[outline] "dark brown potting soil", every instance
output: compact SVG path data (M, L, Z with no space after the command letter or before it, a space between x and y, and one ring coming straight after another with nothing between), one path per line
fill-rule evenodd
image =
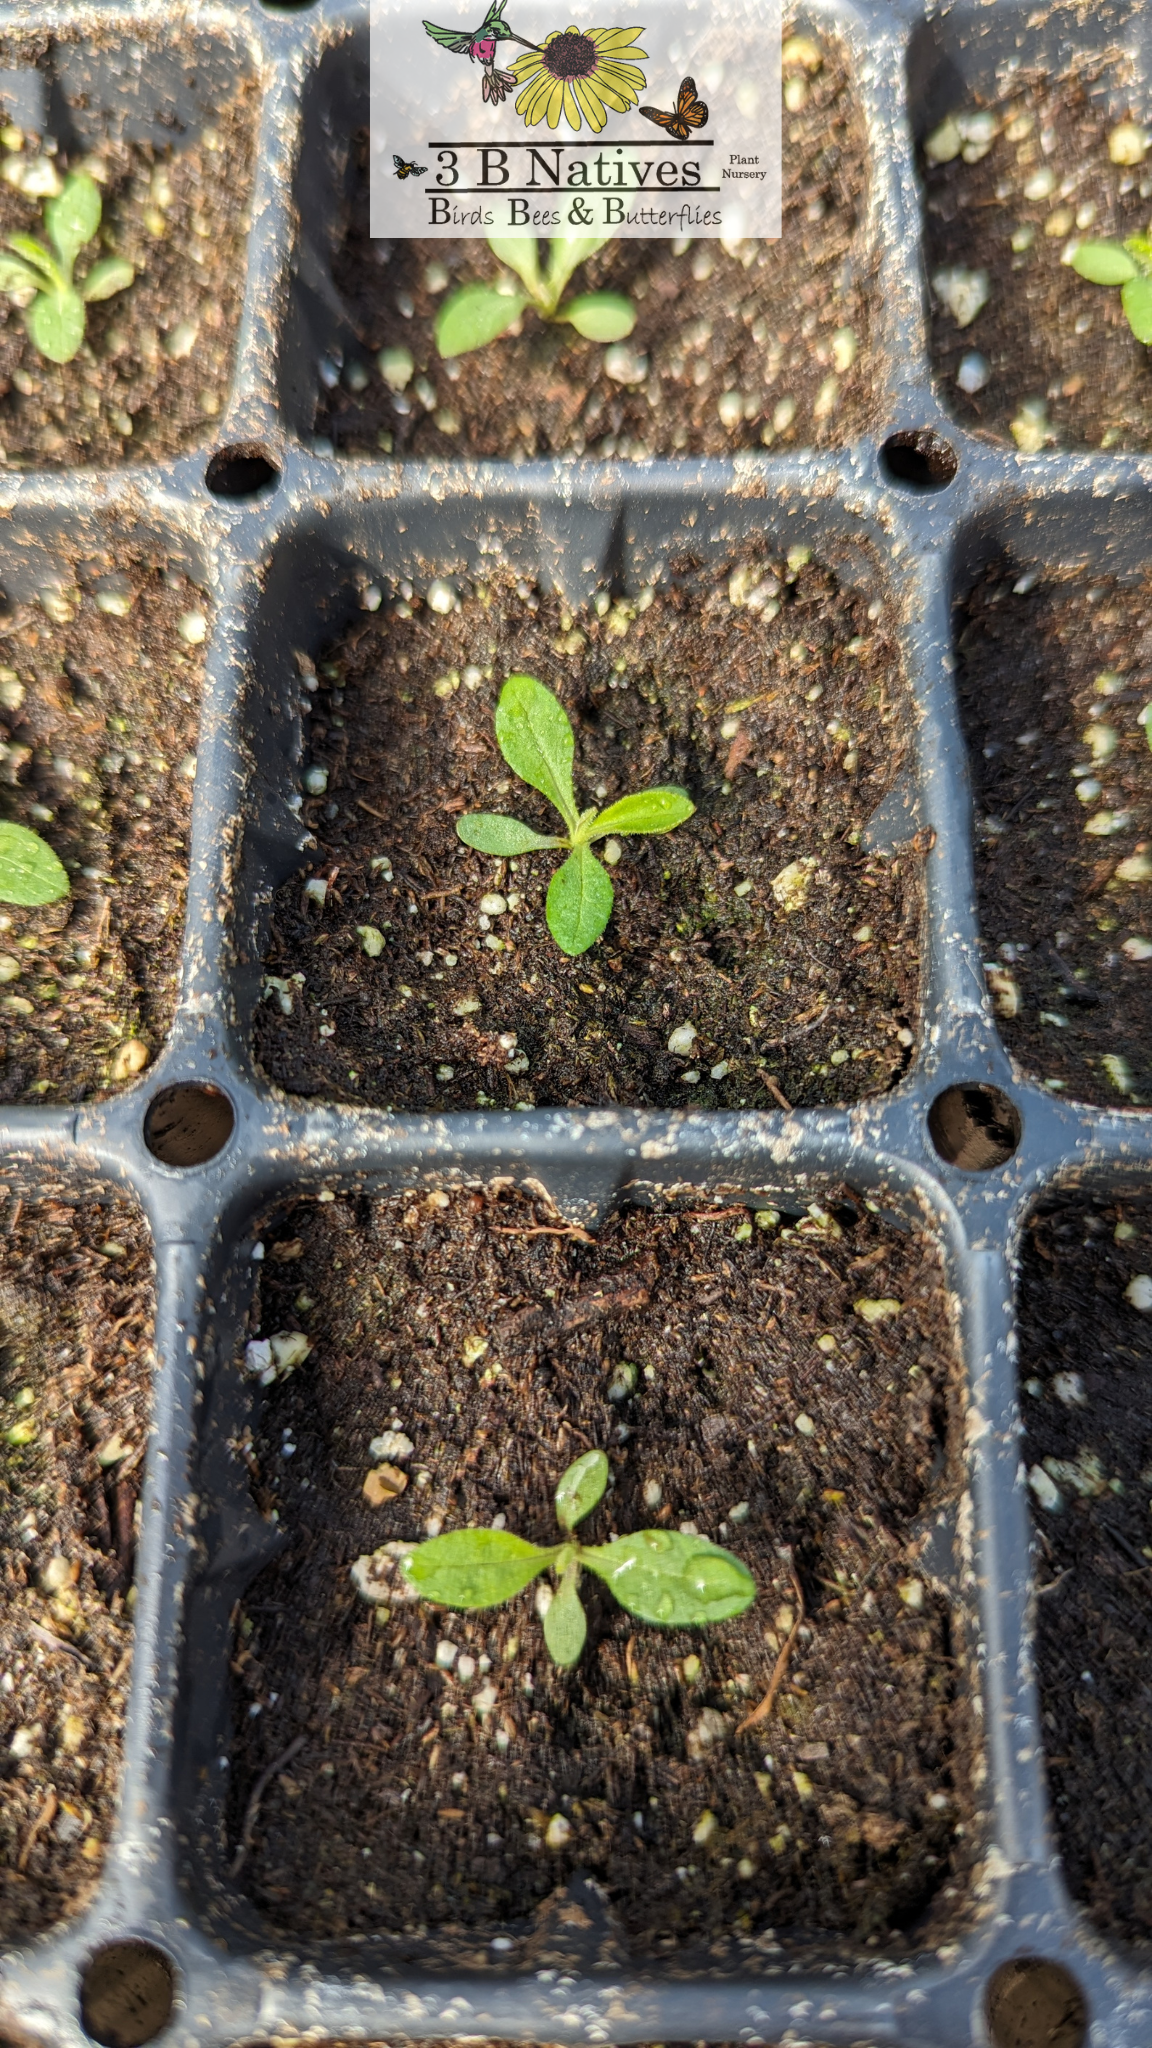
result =
M864 128L842 59L833 40L805 38L814 72L796 58L784 65L790 92L805 103L783 114L782 237L776 242L749 241L729 255L718 241L623 240L610 244L576 274L572 290L611 289L631 296L639 316L626 348L643 366L635 383L613 381L604 348L525 312L521 332L445 364L436 351L432 324L446 292L469 280L497 277L500 267L482 239L375 242L369 236L366 134L353 138L358 166L342 240L333 258L335 280L363 347L345 360L343 383L319 396L317 431L348 453L525 457L553 452L634 458L681 453L726 453L753 445L826 445L863 433L875 409L869 339L873 268L861 234L867 179ZM374 361L381 347L407 349L414 361L413 379L395 402ZM721 398L734 392L743 399L742 414L725 426L718 411Z
M984 308L962 329L937 293L933 300L931 346L942 399L959 420L1007 438L1025 403L1039 401L1048 445L1145 448L1152 438L1152 376L1147 349L1130 333L1118 290L1089 285L1062 259L1075 240L1120 238L1147 230L1152 196L1152 157L1136 167L1112 164L1107 141L1122 115L1108 112L1103 95L1131 76L1123 61L1086 60L1056 79L1018 71L1006 98L972 99L957 112L992 111L999 129L988 153L977 162L921 163L925 183L928 274L955 268L986 271L990 295ZM960 362L971 350L983 355L992 373L982 390L969 396L955 382ZM1138 125L1147 109L1138 93L1130 104Z
M135 1518L147 1429L153 1319L153 1272L149 1240L139 1213L125 1204L48 1200L30 1206L4 1190L0 1221L0 1832L0 1941L21 1942L82 1907L98 1879L118 1797L122 1732L129 1680Z
M177 990L203 649L181 637L180 621L206 618L206 600L181 572L159 569L119 546L104 560L79 565L64 560L47 600L63 623L54 623L39 603L15 606L0 616L0 816L38 832L69 870L71 895L35 910L0 903L0 1101L78 1101L124 1083L155 1057L171 1021ZM110 616L99 609L100 580L114 562L133 603L127 617Z
M1152 1548L1148 1506L1152 1475L1152 1405L1148 1393L1152 1351L1152 1319L1125 1295L1137 1275L1152 1275L1152 1211L1146 1201L1095 1201L1071 1195L1046 1204L1033 1218L1024 1238L1020 1278L1020 1367L1027 1465L1044 1468L1060 1494L1059 1508L1032 1501L1039 1550L1038 1665L1046 1760L1065 1881L1100 1929L1144 1944L1152 1940L1152 1883L1147 1848L1152 1822L1152 1786L1148 1774L1150 1693Z
M1014 1056L1046 1081L1080 1099L1116 1104L1152 1101L1152 955L1141 957L1152 939L1152 753L1139 715L1152 694L1152 585L1125 587L1108 578L1046 578L1018 592L1019 572L1004 561L989 571L958 616L961 706L970 752L978 830L976 876L985 958L1000 1028ZM1110 758L1097 765L1085 734L1091 727L1099 749L1114 745ZM1105 821L1120 827L1101 836L1092 829Z
M710 1940L712 1957L773 1945L772 1929L908 1947L932 1908L935 1931L961 1913L977 1843L964 1655L947 1603L923 1578L916 1535L962 1485L956 1356L939 1265L926 1240L880 1225L850 1199L778 1228L743 1209L618 1212L594 1241L521 1197L434 1193L367 1204L298 1202L267 1229L254 1331L307 1330L312 1356L262 1397L252 1439L240 1445L260 1507L277 1511L288 1547L249 1588L237 1617L232 1840L250 1839L239 1879L272 1925L297 1937L386 1928L416 1941L515 1923L581 1871L601 1881L636 1953L659 1953ZM592 1446L608 1452L613 1486L583 1531L593 1543L643 1527L694 1526L743 1558L761 1591L743 1618L709 1628L659 1632L631 1619L585 1575L589 1647L569 1673L550 1665L530 1591L501 1609L465 1615L395 1600L389 1613L356 1597L348 1571L361 1552L496 1518L532 1541L555 1541L552 1493L565 1465ZM405 1490L381 1508L364 1498L372 1439L391 1426L408 1434ZM794 1623L801 1623L774 1712L742 1735L738 1724L762 1700ZM256 1780L300 1737L300 1744L250 1808Z
M93 254L122 253L137 269L130 288L88 309L86 339L78 355L67 365L50 364L31 344L21 311L6 297L0 298L0 461L15 469L164 460L204 440L227 403L243 290L249 202L254 156L255 87L245 86L217 111L214 124L187 148L158 150L149 144L110 140L97 155L104 206L100 248L87 250L76 263L78 276L85 275ZM42 205L0 179L0 241L17 232L43 237ZM60 170L92 166L92 157L70 162L63 152L54 160ZM39 147L31 137L15 157L34 157Z
M908 755L909 719L898 653L874 602L842 589L825 569L759 560L700 570L684 565L652 599L578 611L505 577L471 591L447 618L413 599L355 626L320 664L319 689L310 697L309 759L329 768L329 789L302 812L319 841L313 872L332 881L321 912L295 878L278 892L265 965L274 982L257 1013L256 1050L269 1075L291 1090L401 1108L635 1103L732 1108L851 1100L889 1086L911 1060L918 1005L920 863L911 846L895 858L867 854L860 834ZM463 811L511 812L550 832L556 820L544 800L512 776L495 744L493 711L506 676L520 669L558 693L577 726L576 791L584 804L664 782L685 784L699 809L670 835L621 840L614 912L602 941L574 960L559 951L543 918L554 853L501 863L464 848L453 829ZM772 884L798 861L809 886L802 908L784 909ZM699 1034L689 1050L668 1051L669 1036L687 1023ZM730 598L776 588L766 612ZM387 941L377 958L364 955L366 930ZM490 917L481 904L491 894L508 908Z

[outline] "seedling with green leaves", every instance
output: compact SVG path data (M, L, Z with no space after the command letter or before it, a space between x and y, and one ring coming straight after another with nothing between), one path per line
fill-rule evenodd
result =
M489 248L520 278L523 290L509 290L479 281L462 286L443 303L435 322L435 338L441 358L450 358L485 346L506 332L529 306L547 323L570 323L582 337L604 344L621 340L632 333L636 317L634 306L623 294L593 291L564 300L562 295L575 269L612 238L607 236L557 236L550 239L547 267L542 270L536 238L488 236Z
M67 872L51 847L35 832L16 823L2 822L0 826L0 901L27 907L37 907L57 900L71 893Z
M1072 266L1080 276L1095 284L1120 288L1122 306L1132 333L1142 343L1152 345L1152 237L1135 234L1121 242L1105 241L1082 242L1071 256Z
M551 877L546 900L546 920L557 945L572 958L584 953L602 934L611 914L615 894L607 871L591 850L591 842L615 835L667 833L692 815L696 808L683 789L668 784L622 798L600 811L595 806L579 812L571 779L575 737L568 716L553 693L531 676L516 673L505 681L495 714L496 737L505 760L520 778L542 793L560 814L568 829L565 835L543 835L517 819L494 814L467 814L457 822L457 835L471 848L503 859L538 850L568 847L568 857Z
M135 268L123 256L111 255L96 261L78 283L73 277L76 260L101 227L102 203L97 183L86 172L72 171L65 177L60 194L44 203L44 228L48 245L23 232L7 238L11 254L0 253L0 290L22 305L27 332L40 355L61 365L73 360L84 341L87 303L108 298L132 285Z
M556 1517L565 1538L550 1547L537 1546L505 1530L473 1528L447 1533L414 1547L403 1561L402 1573L423 1599L464 1611L495 1607L515 1597L543 1572L550 1569L559 1584L543 1616L545 1642L554 1663L562 1667L575 1666L585 1645L587 1625L579 1594L580 1571L587 1569L604 1582L625 1610L650 1625L697 1628L741 1614L756 1597L756 1583L740 1559L701 1536L662 1530L643 1530L604 1545L586 1546L572 1533L600 1502L609 1479L608 1459L601 1450L582 1454L563 1474L555 1491Z

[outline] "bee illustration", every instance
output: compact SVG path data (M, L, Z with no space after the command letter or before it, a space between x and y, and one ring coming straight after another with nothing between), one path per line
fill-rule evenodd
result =
M690 131L707 125L709 117L708 105L698 98L694 79L686 76L680 84L675 112L668 112L649 106L639 106L639 113L657 124L672 138L682 142L690 140Z
M406 162L399 155L393 153L394 173L397 178L403 180L411 176L421 177L426 175L428 167L419 165L413 161Z

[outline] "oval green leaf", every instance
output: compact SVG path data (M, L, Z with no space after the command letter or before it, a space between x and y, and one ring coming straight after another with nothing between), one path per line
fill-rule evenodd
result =
M578 1594L579 1564L573 1564L565 1572L560 1585L544 1616L543 1627L546 1645L554 1663L564 1669L577 1663L584 1647L587 1631L586 1616Z
M664 833L671 830L694 814L696 807L685 791L675 786L658 786L649 790L624 797L599 813L588 836L591 841L611 833L634 834Z
M543 298L547 293L540 273L537 237L531 236L488 236L488 244L497 258L515 272L533 298Z
M613 886L606 870L586 846L578 846L553 876L546 896L546 918L551 933L561 950L571 957L579 957L602 935L611 914L614 900Z
M1122 306L1132 333L1143 344L1152 344L1152 278L1134 277L1123 286L1121 294Z
M580 1561L603 1580L624 1608L646 1622L668 1626L699 1626L727 1619L744 1611L756 1597L756 1583L740 1559L703 1538L672 1531L647 1530L628 1536L613 1544L582 1549Z
M509 675L502 689L495 715L496 738L506 762L520 778L541 792L561 814L571 830L576 824L577 812L572 781L574 738L569 718L552 692L528 674Z
M77 254L95 235L101 222L102 204L98 186L89 174L74 170L66 176L61 193L46 203L44 210L45 229L69 276Z
M457 835L465 844L484 853L502 857L514 857L529 851L554 847L564 843L561 839L536 832L519 820L494 814L469 814L458 819L456 827Z
M622 295L611 293L592 293L573 298L560 308L557 317L570 323L580 335L595 342L608 343L619 341L631 334L636 322L636 313L631 301Z
M83 341L85 330L85 309L79 294L70 287L65 290L42 292L25 310L24 317L26 328L35 347L46 359L63 364L74 359Z
M480 1528L450 1532L419 1545L403 1560L402 1573L425 1599L461 1610L482 1609L501 1604L523 1590L548 1564L559 1548L542 1549L506 1531Z
M67 873L52 848L34 831L14 823L0 823L0 900L23 906L38 906L60 899L71 892Z
M584 1454L570 1465L559 1480L555 1495L555 1507L557 1519L563 1529L569 1532L594 1509L603 1496L609 1477L609 1465L606 1455L599 1449Z
M127 288L134 282L135 272L133 265L123 256L111 256L97 262L87 274L80 287L84 301L91 302L106 299Z
M1122 285L1137 275L1137 265L1132 256L1118 243L1106 241L1088 241L1080 244L1072 257L1072 266L1080 276L1093 283L1106 286Z
M487 285L477 283L464 286L445 301L436 316L434 331L437 348L441 357L447 359L482 347L500 336L514 323L529 301L525 293L506 294L497 292Z

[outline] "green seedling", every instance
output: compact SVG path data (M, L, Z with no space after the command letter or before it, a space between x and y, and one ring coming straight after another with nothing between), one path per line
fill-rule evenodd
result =
M609 1478L608 1460L601 1450L583 1454L563 1473L555 1492L556 1517L565 1538L550 1547L537 1546L501 1529L472 1528L441 1535L413 1548L401 1565L404 1575L422 1598L460 1611L493 1608L515 1597L545 1570L552 1570L558 1586L543 1616L545 1642L555 1664L568 1668L578 1661L586 1641L586 1618L579 1596L580 1573L585 1568L603 1581L624 1609L648 1624L669 1627L703 1626L740 1615L756 1597L756 1582L739 1558L702 1537L673 1531L644 1530L602 1546L583 1546L571 1532L600 1502Z
M41 906L70 894L70 884L66 871L51 847L33 831L16 823L4 822L0 824L0 901L27 907Z
M562 295L575 269L612 238L605 236L557 236L550 239L547 267L542 270L536 238L488 236L489 248L520 278L523 289L503 289L480 281L462 286L444 302L435 320L435 338L441 358L450 358L485 346L506 332L527 308L532 307L545 322L571 324L582 337L601 343L618 342L632 333L636 312L629 298L613 292L587 292L564 301Z
M543 835L515 818L491 814L467 814L458 821L456 831L466 845L499 858L515 857L539 849L569 848L569 855L552 877L546 897L546 920L557 945L572 958L582 954L602 935L612 911L615 893L606 869L591 851L591 842L616 834L648 834L668 832L691 816L696 808L682 788L662 785L621 799L604 809L578 810L571 779L575 737L568 716L552 692L531 676L516 673L505 681L495 715L496 737L505 760L521 779L542 793L562 817L568 829L565 835Z
M1071 257L1072 266L1080 276L1095 284L1120 288L1122 306L1132 333L1142 343L1152 345L1152 238L1135 234L1123 242L1095 241L1081 243Z
M135 273L132 264L117 254L95 261L81 281L74 281L74 263L99 230L103 206L98 187L87 172L69 172L58 196L45 202L43 219L47 244L21 232L7 238L11 254L0 253L0 290L23 306L27 332L40 355L61 365L73 359L84 341L87 303L108 298L132 285Z

